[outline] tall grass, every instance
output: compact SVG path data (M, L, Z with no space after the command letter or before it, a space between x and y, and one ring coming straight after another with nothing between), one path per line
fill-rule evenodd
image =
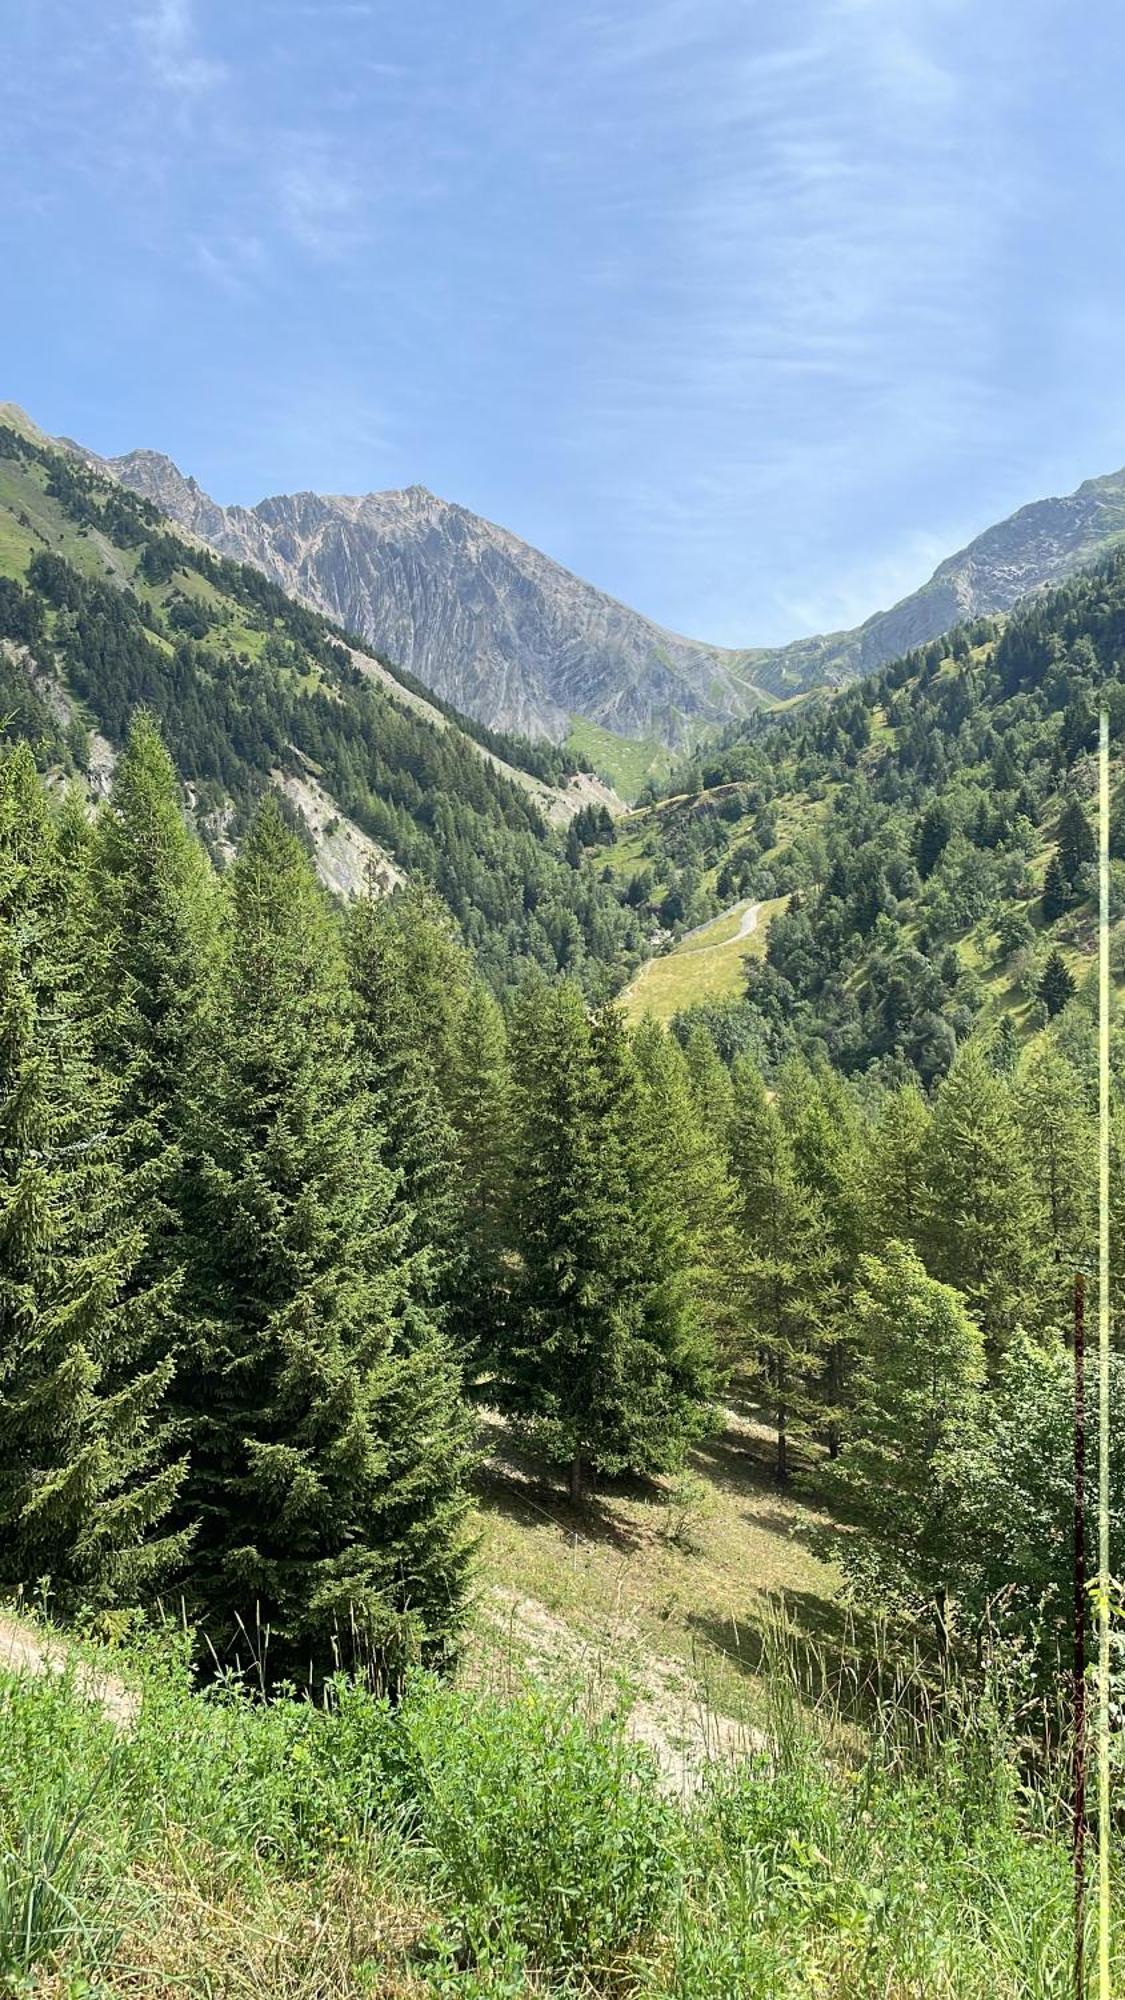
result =
M690 1796L673 1797L650 1755L630 1739L626 1715L590 1714L584 1686L471 1691L420 1678L396 1710L364 1690L339 1684L320 1706L296 1700L265 1704L234 1683L194 1692L182 1641L158 1634L97 1661L140 1691L140 1708L126 1728L105 1717L80 1672L0 1681L0 1993L60 1996L343 1996L605 1995L634 2000L1043 2000L1072 1994L1069 1859L1061 1767L1026 1781L986 1691L935 1690L888 1659L835 1676L779 1633L767 1649L768 1725L750 1757L713 1759Z

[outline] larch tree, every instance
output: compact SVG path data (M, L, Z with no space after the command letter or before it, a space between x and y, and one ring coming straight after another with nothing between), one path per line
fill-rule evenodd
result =
M863 1178L866 1195L868 1241L877 1246L892 1238L920 1247L933 1210L929 1181L929 1131L932 1113L919 1084L910 1080L886 1094L866 1135L867 1154Z
M687 1059L676 1040L657 1023L646 1018L633 1033L632 1048L641 1086L638 1131L643 1151L654 1172L655 1198L664 1205L666 1230L674 1245L701 1328L716 1360L729 1368L736 1356L740 1326L741 1247L735 1223L735 1193L725 1154L700 1116Z
M0 1584L6 1589L43 1587L58 1610L137 1603L151 1597L181 1562L188 1534L168 1529L169 1514L184 1472L170 1438L166 1400L173 1367L163 1336L163 1299L138 1278L147 1251L126 1164L127 1146L115 1132L120 1092L94 1059L77 987L82 937L48 804L29 751L21 746L0 762Z
M861 1256L854 1305L857 1350L856 1389L847 1450L829 1476L829 1488L848 1497L863 1523L863 1534L845 1537L837 1549L842 1564L869 1603L881 1605L890 1599L933 1611L940 1648L946 1643L948 1593L956 1565L960 1531L958 1454L976 1414L985 1371L982 1337L957 1290L930 1277L913 1249L891 1239L877 1256Z
M724 1152L728 1144L734 1104L733 1087L729 1070L719 1056L711 1037L702 1026L695 1026L689 1033L684 1048L691 1088L700 1122L715 1146Z
M929 1214L924 1237L925 1263L936 1277L958 1288L984 1335L990 1368L996 1370L1017 1328L1034 1329L1040 1313L1044 1247L1044 1211L1033 1180L1024 1134L1016 1116L1012 1085L993 1070L982 1042L976 1037L963 1045L938 1091L928 1141Z
M793 1445L808 1435L818 1413L818 1387L823 1368L825 1340L824 1313L830 1276L823 1215L816 1197L800 1184L791 1143L776 1105L768 1097L760 1073L746 1057L734 1065L735 1108L731 1136L731 1158L744 1263L743 1289L747 1339L754 1354L775 1433L775 1473L781 1483L791 1477Z
M194 1305L198 1328L184 1389L193 1450L187 1497L200 1522L191 1573L192 1596L221 1657L240 1653L256 1622L268 1639L266 1673L315 1682L338 1663L395 1677L414 1659L441 1659L457 1631L466 1580L465 1475L469 1444L457 1370L417 1288L411 1222L383 1159L355 1038L342 940L306 857L271 798L264 803L227 881L231 912L198 1138L199 1161L192 1216Z
M1048 1270L1044 1273L1051 1297L1047 1317L1060 1336L1068 1332L1073 1274L1090 1266L1096 1223L1096 1131L1080 1077L1071 1062L1047 1039L1029 1053L1015 1080L1015 1105L1033 1184L1045 1220Z
M831 1457L838 1455L848 1410L853 1352L851 1302L857 1260L865 1240L866 1219L863 1186L863 1134L858 1108L844 1079L823 1067L815 1071L797 1060L788 1061L779 1077L778 1108L790 1143L794 1169L801 1186L815 1198L823 1222L825 1258L821 1318L824 1358L819 1384L820 1420Z

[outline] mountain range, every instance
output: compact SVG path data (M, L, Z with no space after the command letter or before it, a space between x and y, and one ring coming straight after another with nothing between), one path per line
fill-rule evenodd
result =
M922 587L854 629L797 640L780 648L725 649L670 632L578 577L512 533L419 486L352 497L301 493L269 497L253 507L221 506L165 455L145 448L107 459L67 439L57 441L146 498L184 529L219 553L257 567L290 594L359 636L459 711L495 728L563 743L580 719L631 739L678 747L710 728L815 687L836 685L870 672L974 616L1004 612L1034 591L1067 578L1125 538L1125 470L1086 481L1072 495L1032 502L943 561Z
M801 639L780 648L725 649L671 633L578 577L510 532L418 486L355 497L303 493L270 497L251 508L220 506L165 455L146 449L104 459L83 453L219 552L256 565L289 592L358 634L463 712L496 727L563 742L578 716L621 735L678 745L701 730L817 686L838 684L875 669L973 616L1003 612L1035 589L1063 580L1125 537L1125 470L1084 482L1073 495L1028 504L942 562L922 587L852 630Z

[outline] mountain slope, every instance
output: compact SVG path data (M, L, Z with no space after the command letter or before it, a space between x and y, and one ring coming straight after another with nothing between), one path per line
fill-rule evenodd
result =
M103 462L108 470L221 553L257 565L287 590L362 636L459 709L497 727L564 740L575 712L625 736L683 742L695 728L747 712L757 700L741 674L737 655L670 633L591 586L509 532L418 487L352 498L303 493L266 499L253 508L221 508L168 459L155 452L138 451Z
M618 985L637 962L644 941L638 917L584 859L581 837L591 814L565 838L547 820L603 805L593 785L565 783L561 753L504 738L438 709L417 687L262 576L189 541L143 499L37 438L28 424L0 427L0 731L36 742L42 763L99 790L138 705L157 714L201 832L220 856L235 844L258 795L270 784L283 794L333 888L358 889L370 862L387 885L403 876L432 883L453 912L494 986L504 987L530 957L547 969L573 971L593 990Z
M755 681L778 696L814 685L850 679L871 672L973 618L1005 612L1036 590L1062 582L1125 539L1125 473L1124 469L1083 483L1072 495L1033 502L989 529L939 565L928 582L887 611L877 613L854 630L802 640L782 649L748 655Z
M803 639L781 648L722 649L673 635L588 585L509 533L417 487L353 499L303 494L266 499L253 509L222 508L158 452L138 451L103 462L116 476L214 548L264 569L287 589L364 636L460 709L494 725L563 741L576 714L625 736L682 744L708 725L737 718L781 698L869 673L969 618L1003 612L1040 587L1061 582L1125 538L1125 469L1084 483L1073 495L1032 502L945 560L921 588L853 630Z
M1098 709L1108 708L1117 783L1125 723L1125 549L1025 604L1005 620L975 620L849 688L764 725L750 722L680 768L674 795L617 823L607 859L638 908L681 937L668 956L649 963L627 990L630 1012L668 1016L692 1008L726 1053L747 1049L772 1069L793 1051L893 1083L912 1067L927 1084L945 1072L959 1043L979 1021L991 1022L1008 1057L1094 975L1097 933L1095 750ZM1111 963L1119 992L1125 987L1125 792L1115 797L1111 822ZM733 911L696 931L714 908L760 906L752 941L739 948ZM1081 1002L1067 1018L1074 1048L1093 1030Z

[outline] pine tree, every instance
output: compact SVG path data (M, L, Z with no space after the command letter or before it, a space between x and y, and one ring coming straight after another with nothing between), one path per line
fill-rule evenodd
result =
M0 1587L33 1589L44 1579L57 1608L128 1605L151 1594L181 1560L186 1537L168 1533L166 1522L184 1470L172 1451L164 1408L173 1365L167 1356L148 1367L143 1359L159 1341L161 1302L135 1280L146 1245L132 1217L129 1179L112 1129L118 1108L115 1089L93 1060L76 984L81 939L54 828L29 750L20 747L0 764Z
M340 1661L396 1675L411 1658L440 1658L456 1631L465 1585L464 1479L468 1438L456 1370L418 1294L409 1243L411 1219L396 1204L355 1045L342 941L303 850L268 798L229 876L230 918L207 1087L200 1114L198 1179L192 1208L194 1305L199 1329L186 1386L193 1449L188 1495L201 1520L191 1579L193 1599L220 1651L239 1648L239 1625L269 1629L267 1673L316 1680Z
M1073 997L1076 991L1076 983L1060 952L1056 948L1050 954L1046 962L1037 989L1038 996L1046 1006L1048 1017L1053 1017L1061 1011Z
M992 1069L980 1040L964 1043L937 1094L928 1147L930 1209L924 1241L927 1266L935 1277L958 1288L985 1337L990 1366L995 1369L1018 1327L1032 1328L1038 1320L1043 1262L1044 1216L1032 1179L1023 1134L1016 1119L1011 1086Z
M862 1517L863 1533L845 1538L839 1553L844 1566L870 1603L885 1606L888 1597L934 1608L940 1646L945 1644L948 1589L957 1556L959 1537L957 1453L975 1413L984 1375L982 1337L955 1288L933 1280L914 1251L892 1239L878 1257L862 1256L854 1308L859 1360L848 1450L828 1478L828 1489L847 1496Z
M1070 903L1070 892L1065 874L1057 852L1052 850L1047 866L1041 898L1041 909L1044 923L1051 924L1064 914Z
M775 1470L779 1482L790 1477L793 1444L807 1434L817 1414L817 1386L823 1365L824 1333L822 1320L828 1276L823 1245L824 1218L815 1197L802 1187L795 1169L792 1147L776 1105L768 1099L760 1074L748 1059L740 1058L734 1068L735 1111L731 1139L731 1160L743 1246L747 1336L756 1353L766 1403L772 1415L776 1439Z
M624 1026L613 1008L590 1023L577 990L535 981L521 995L513 1020L513 1057L519 1121L515 1182L515 1217L522 1272L501 1394L550 1457L569 1465L571 1498L581 1500L590 1470L649 1472L673 1468L706 1424L710 1374L652 1162L642 1152L639 1085Z

